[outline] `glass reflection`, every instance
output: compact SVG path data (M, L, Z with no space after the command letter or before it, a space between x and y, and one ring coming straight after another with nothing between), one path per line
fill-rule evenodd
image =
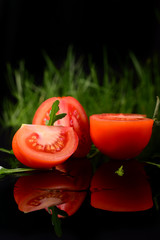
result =
M88 159L70 159L65 163L56 167L56 168L50 171L40 172L30 175L20 177L17 181L14 187L14 198L17 204L20 211L25 212L29 212L36 211L42 209L47 209L52 206L56 206L60 209L64 211L70 216L76 212L79 208L85 199L90 182L92 172L90 163Z
M90 188L91 192L91 204L93 207L105 210L120 212L128 212L141 211L146 210L152 208L153 205L151 188L143 165L134 159L129 161L110 161L101 165L97 170L94 175L92 179ZM123 168L123 172L121 171ZM120 175L119 171L120 169Z

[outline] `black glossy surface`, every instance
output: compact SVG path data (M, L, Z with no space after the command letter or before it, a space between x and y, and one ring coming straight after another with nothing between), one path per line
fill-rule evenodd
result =
M143 212L131 213L116 213L92 208L90 204L90 194L88 190L87 196L80 209L72 216L62 220L62 228L63 234L61 239L82 239L85 237L91 239L139 239L156 239L159 233L160 223L160 214L154 208ZM7 176L0 180L0 240L11 239L17 240L22 239L36 240L37 239L60 239L55 234L54 229L51 223L51 216L44 210L40 210L35 212L27 213L20 212L14 199L13 192L14 185L18 177L12 176Z

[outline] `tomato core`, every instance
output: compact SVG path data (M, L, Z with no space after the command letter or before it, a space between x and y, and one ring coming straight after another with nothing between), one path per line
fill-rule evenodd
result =
M70 199L69 195L66 190L66 192L62 191L64 190L56 189L52 189L54 190L43 191L45 192L40 195L34 198L33 198L27 202L27 206L28 205L32 207L36 207L41 206L42 209L43 206L43 202L49 204L51 202L52 205L58 205L64 203Z
M54 153L60 151L64 148L67 141L67 135L64 133L59 134L53 143L53 139L56 137L54 135L48 136L46 134L46 139L43 135L43 138L39 135L36 133L32 133L27 139L26 137L26 142L28 146L28 147L32 148L36 151L43 152ZM48 139L49 138L51 139Z

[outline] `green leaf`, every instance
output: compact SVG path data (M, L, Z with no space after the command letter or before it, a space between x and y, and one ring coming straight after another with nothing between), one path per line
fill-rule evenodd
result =
M123 176L124 175L124 171L123 166L122 164L119 169L114 172L119 176Z
M28 168L20 168L8 169L1 166L0 167L0 177L2 177L8 174L19 173L25 172L36 171L36 169Z
M58 237L61 237L62 235L61 221L58 216L59 212L59 209L55 206L50 207L48 209L49 213L53 214L51 216L52 226L53 224L54 228L55 232Z
M11 150L13 149L9 150L2 148L0 148L0 151L6 153L13 155L14 155L13 150Z
M52 108L50 114L50 118L48 123L47 121L47 126L51 126L54 125L55 122L60 119L64 118L66 115L66 113L57 114L57 113L59 110L59 100L57 100L53 103Z
M155 166L159 168L160 168L160 164L154 163L155 162L145 161L145 163Z

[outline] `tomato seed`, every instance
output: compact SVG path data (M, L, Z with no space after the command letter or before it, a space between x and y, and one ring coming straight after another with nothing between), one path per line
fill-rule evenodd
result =
M38 144L35 142L31 145L34 147Z
M43 150L44 149L43 145L37 144L36 149L39 150Z
M52 145L51 144L51 148L52 152L54 150L56 150L54 146Z
M34 133L30 135L27 139L28 144L37 151L43 151L49 153L54 153L61 150L63 147L64 149L65 144L64 141L65 143L65 138L66 138L64 133L61 133L56 142L52 144L48 144L44 145L38 143L38 141L39 135L35 133Z
M32 135L31 139L32 138L33 139L37 139L37 136L36 135Z
M38 200L34 200L30 202L29 205L33 206L37 206L41 204Z

